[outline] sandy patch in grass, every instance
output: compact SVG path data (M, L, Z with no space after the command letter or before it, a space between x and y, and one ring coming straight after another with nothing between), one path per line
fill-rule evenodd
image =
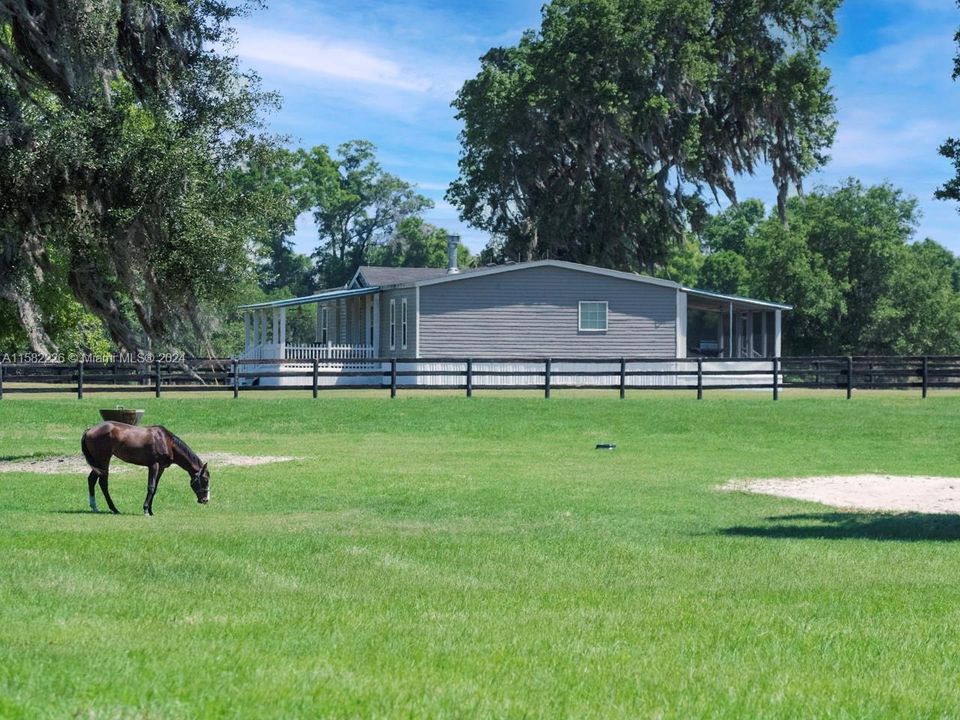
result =
M23 473L50 474L89 473L89 468L83 456L51 456L26 459L0 461L0 473ZM211 468L228 466L247 467L292 461L300 458L285 456L250 456L221 452L201 453L201 459L210 464ZM110 472L143 471L141 467L130 465L115 458L111 461Z
M750 492L815 502L834 507L874 511L960 514L960 478L917 476L866 475L813 477L788 479L780 478L734 481L721 486L721 490Z

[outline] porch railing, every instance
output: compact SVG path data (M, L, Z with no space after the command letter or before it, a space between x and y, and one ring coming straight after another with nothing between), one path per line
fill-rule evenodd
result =
M325 360L352 360L374 358L374 352L373 345L335 345L331 344L297 345L287 344L285 350L284 357L288 360L302 361Z

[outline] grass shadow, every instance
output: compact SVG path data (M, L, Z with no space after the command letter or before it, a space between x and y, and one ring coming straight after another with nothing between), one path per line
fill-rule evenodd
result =
M98 513L95 513L88 509L83 510L79 509L71 509L69 510L51 510L47 512L50 514L82 515L99 516L111 516L116 514L102 510ZM119 515L125 514L120 511Z
M903 513L898 514L880 513L833 512L784 515L765 518L771 524L759 526L736 526L718 530L721 535L740 537L755 537L777 539L825 539L834 540L859 539L912 542L921 541L960 541L960 515L947 514Z
M0 462L12 462L26 460L40 460L58 456L49 453L35 452L35 453L15 455L0 455Z

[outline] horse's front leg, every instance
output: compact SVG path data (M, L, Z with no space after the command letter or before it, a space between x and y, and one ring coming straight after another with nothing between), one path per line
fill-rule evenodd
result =
M112 500L109 491L108 482L109 468L103 472L99 477L99 485L109 508L113 514L119 514L119 511Z
M147 493L143 508L145 515L153 516L152 506L154 497L156 493L159 480L163 472L163 468L157 463L155 463L149 467Z

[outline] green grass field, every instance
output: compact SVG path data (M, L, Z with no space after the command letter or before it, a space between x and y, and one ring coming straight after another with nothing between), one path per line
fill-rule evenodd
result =
M758 717L957 717L960 707L960 517L839 513L814 504L714 490L731 478L871 472L960 476L960 397L873 396L854 399L717 395L702 402L680 397L593 398L567 394L550 399L506 397L310 397L168 398L137 401L150 424L165 424L199 451L298 456L295 462L250 468L212 468L212 501L198 506L183 472L172 467L163 478L152 519L141 516L146 473L115 475L110 489L124 515L92 514L87 509L85 476L0 474L0 718L527 717ZM0 459L78 452L79 436L113 400L8 399L0 401ZM593 449L601 441L618 443L613 453Z

